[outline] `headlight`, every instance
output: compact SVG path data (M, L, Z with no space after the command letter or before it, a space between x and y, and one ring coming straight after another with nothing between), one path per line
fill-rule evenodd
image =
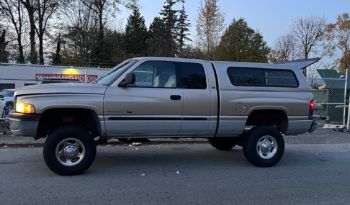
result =
M16 104L16 112L28 114L32 114L35 113L35 109L33 105L28 103L24 103L18 102Z

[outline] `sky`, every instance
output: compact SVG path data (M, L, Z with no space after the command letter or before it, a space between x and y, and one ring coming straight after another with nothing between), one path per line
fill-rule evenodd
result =
M344 0L218 0L220 10L224 12L226 25L229 25L233 19L243 18L247 21L249 26L262 34L265 40L270 47L274 47L279 37L288 33L290 28L294 21L300 17L317 16L322 16L326 18L327 22L335 22L338 15L342 13L349 12L350 14L350 5ZM145 17L147 27L159 13L164 3L164 0L139 0L141 14ZM192 40L195 40L195 23L199 8L202 0L186 0L185 4L185 8L191 23L191 36ZM129 13L124 11L121 17L122 24L126 23Z

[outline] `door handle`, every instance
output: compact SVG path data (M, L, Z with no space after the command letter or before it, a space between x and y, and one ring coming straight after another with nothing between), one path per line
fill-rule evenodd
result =
M172 100L181 100L181 96L179 95L171 95L170 98Z

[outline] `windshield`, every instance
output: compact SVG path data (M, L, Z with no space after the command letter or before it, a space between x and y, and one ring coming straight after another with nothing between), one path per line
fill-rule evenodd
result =
M119 64L111 70L106 73L99 78L95 83L99 84L106 85L110 84L113 80L119 77L124 71L128 69L138 61L134 59L128 59L130 60L123 61L123 62Z

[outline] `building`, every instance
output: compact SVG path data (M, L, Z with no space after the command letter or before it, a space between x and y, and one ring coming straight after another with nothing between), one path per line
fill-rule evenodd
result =
M25 64L27 65L19 64L4 64L0 63L0 90L5 89L11 89L29 85L34 85L39 83L44 80L68 80L86 82L91 82L95 80L108 70L104 68L89 68L81 67L59 66L37 65L33 65Z

